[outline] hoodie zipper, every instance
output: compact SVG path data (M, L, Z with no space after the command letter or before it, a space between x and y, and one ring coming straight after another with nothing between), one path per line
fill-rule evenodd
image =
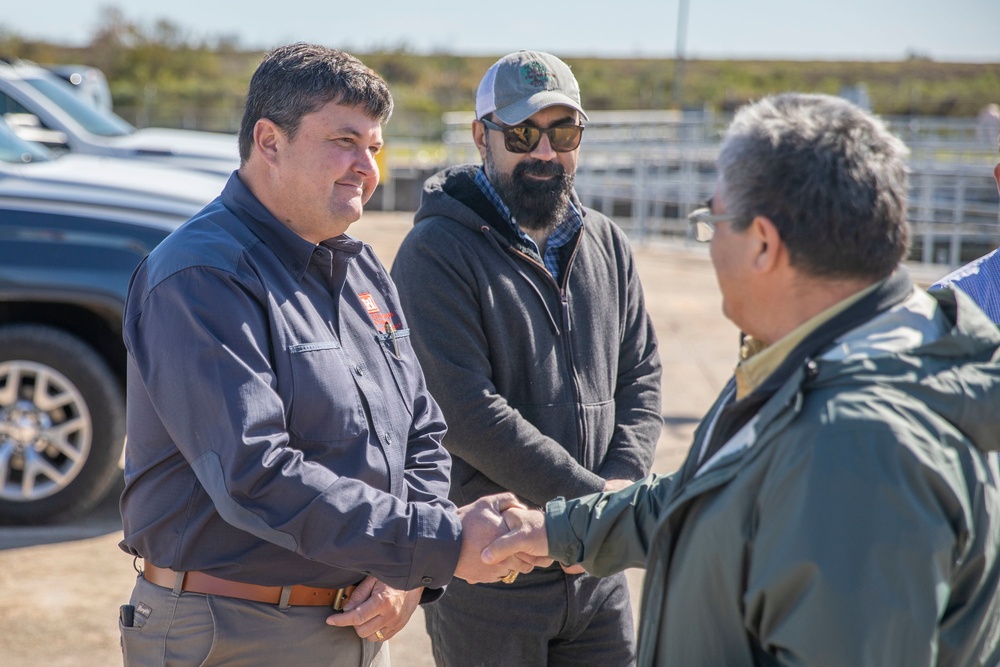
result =
M561 310L561 332L557 330L555 334L561 338L574 391L578 444L580 451L579 462L585 466L590 453L587 430L580 405L582 393L574 359L574 350L571 338L568 334L572 329L570 311L566 287L581 241L577 239L563 274L562 286L558 283L542 262L512 246L507 245L509 252L523 259L556 288L560 300ZM492 229L485 225L481 228L500 250L503 250L492 236ZM551 320L552 315L544 298L536 288L536 292L542 302ZM528 280L533 288L535 284Z
M487 225L482 225L481 231L487 239L494 247L497 252L509 263L514 271L524 279L535 294L539 301L548 318L551 330L554 335L560 335L561 329L557 320L550 310L544 297L534 283L524 275L522 270L510 255L518 251L511 249L510 253L504 250L493 236L492 229ZM522 254L531 264L536 265L538 264L531 258ZM555 281L546 272L550 281Z

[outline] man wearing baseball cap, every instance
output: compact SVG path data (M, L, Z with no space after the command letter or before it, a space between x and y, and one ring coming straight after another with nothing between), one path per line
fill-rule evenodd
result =
M463 506L482 496L508 490L530 505L541 506L552 498L621 489L648 474L660 428L660 365L656 341L627 238L606 216L582 206L572 187L586 116L575 77L565 63L550 54L522 50L502 58L489 69L478 88L473 136L484 164L448 168L427 180L414 226L398 252L392 272L411 323L411 341L450 429L443 442L454 458L450 498ZM601 579L555 566L518 577L513 570L499 582L474 586L455 580L440 601L424 610L438 667L480 665L631 665L635 658L632 612L624 575Z

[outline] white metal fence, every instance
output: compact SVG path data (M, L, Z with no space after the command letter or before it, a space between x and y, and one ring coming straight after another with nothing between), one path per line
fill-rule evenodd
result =
M686 215L711 195L715 180L714 163L722 130L730 119L703 112L591 112L576 177L576 187L584 204L611 215L638 242L667 237L689 238ZM891 128L911 148L909 212L914 238L912 259L956 266L1000 244L1000 202L991 169L996 162L996 144L978 136L976 119L930 119L886 118ZM471 112L445 114L446 163L479 162L479 155L471 141Z

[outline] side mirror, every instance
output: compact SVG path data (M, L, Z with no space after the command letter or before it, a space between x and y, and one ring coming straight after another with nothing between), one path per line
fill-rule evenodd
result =
M12 131L23 140L42 144L50 148L59 149L68 149L68 139L65 133L43 127L39 119L36 115L28 113L12 113L4 115L4 119Z

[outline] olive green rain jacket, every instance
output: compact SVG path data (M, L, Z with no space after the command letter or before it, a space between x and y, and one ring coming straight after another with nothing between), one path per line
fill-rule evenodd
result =
M646 567L639 636L639 665L675 665L679 667L758 665L863 666L1000 665L1000 501L997 455L1000 444L1000 332L963 292L915 290L901 271L804 340L761 387L737 402L732 381L700 425L685 465L671 477L650 477L617 494L597 494L572 501L553 500L546 509L550 555L567 564L581 562L592 573L603 576L628 567Z

